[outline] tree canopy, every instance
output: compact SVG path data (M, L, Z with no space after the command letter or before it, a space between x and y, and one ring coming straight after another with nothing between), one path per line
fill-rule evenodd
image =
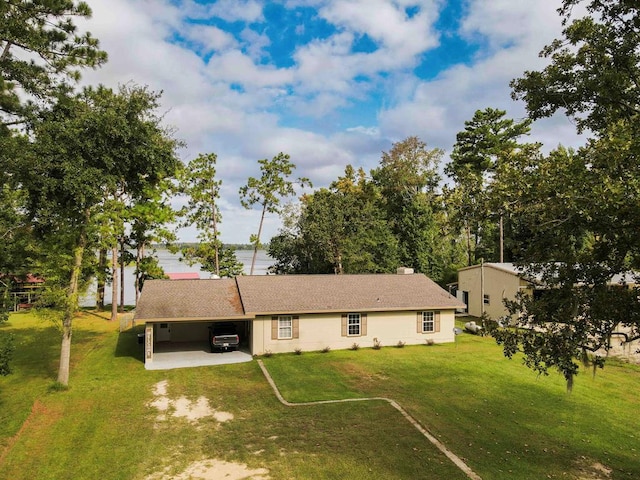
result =
M437 170L442 152L437 149L429 150L418 137L409 137L403 141L395 143L389 152L382 152L379 167L369 173L348 164L344 173L327 188L322 188L304 196L299 210L289 211L283 230L270 243L269 254L277 260L273 270L277 273L391 273L401 266L411 267L441 282L449 280L458 264L459 250L447 226L447 215L442 197L438 191L440 180Z
M73 82L79 79L81 69L87 67L96 68L106 61L108 55L99 49L98 41L88 33L80 33L74 23L74 18L88 18L92 12L86 3L67 0L48 1L44 0L7 0L0 3L0 273L11 275L24 275L33 269L33 259L36 246L33 241L32 230L26 214L26 196L13 172L18 161L29 149L29 139L24 133L29 121L33 120L40 109L46 107L52 99L62 91L69 91ZM11 350L10 339L6 334L0 334L0 374L8 373ZM11 302L4 295L0 310L6 311ZM8 291L10 282L6 282L3 291Z
M492 261L504 260L504 228L505 218L513 242L515 218L507 215L504 206L496 203L494 191L504 185L502 177L503 166L512 156L524 153L529 156L532 146L521 142L519 138L529 134L531 119L520 122L505 118L506 111L488 108L483 110L477 110L471 120L465 122L465 129L458 133L451 157L451 162L445 167L445 171L454 181L453 189L447 189L446 200L452 208L450 220L453 226L464 233L466 239L467 265L473 265L481 259Z
M547 117L561 109L574 120L579 131L588 129L594 132L602 131L619 120L630 120L640 114L640 49L640 26L638 19L640 8L637 2L625 0L564 0L559 12L563 18L564 29L561 38L555 40L541 51L540 56L550 59L550 64L541 71L526 71L522 77L512 81L513 98L524 100L531 119ZM574 7L579 4L586 5L588 15L578 18L572 18Z
M91 10L86 2L77 2L70 0L47 1L43 0L8 0L0 3L0 109L3 126L21 120L28 110L29 105L22 94L26 93L31 101L48 99L62 89L68 89L67 81L79 79L81 67L98 67L107 60L107 54L99 49L99 43L89 32L79 33L72 19L79 17L91 17Z
M49 296L44 297L48 308L60 310L63 337L58 381L63 384L68 384L72 318L78 310L78 297L87 259L100 238L114 246L123 231L125 201L133 202L145 197L149 187L156 186L166 177L174 175L178 161L174 152L178 144L161 126L153 111L158 107L158 95L141 87L122 87L118 93L103 87L85 89L81 94L73 97L61 96L53 107L43 112L33 126L33 140L29 153L17 162L16 175L27 196L26 208L40 240L50 246L49 253L44 259Z
M186 246L182 248L182 256L191 264L199 261L202 270L211 272L219 277L230 277L242 274L244 265L238 261L233 250L228 248L224 248L220 238L219 224L222 218L218 205L222 181L216 178L216 167L217 155L213 153L199 155L180 170L180 193L187 197L187 203L180 213L183 219L182 226L194 225L198 232L197 237L200 243L196 246Z
M636 2L595 0L591 1L565 0L559 11L564 21L563 37L544 48L541 54L551 60L549 66L539 72L525 72L523 77L512 82L514 98L523 99L532 119L549 116L561 109L575 121L578 131L588 132L591 138L585 146L575 151L559 148L548 155L516 159L508 166L511 188L504 188L500 195L518 199L511 205L520 211L522 219L531 235L524 247L525 258L530 262L526 269L530 276L541 279L545 292L533 298L522 296L509 305L518 329L496 329L494 334L509 356L521 350L527 365L543 373L554 367L564 375L570 388L581 361L602 367L613 338L626 342L640 337L640 306L639 302L640 242L637 235L640 212L640 144L638 140L640 49L639 7ZM573 7L580 3L587 5L587 15L573 19Z
M239 191L241 203L245 208L250 209L256 204L261 207L261 215L257 234L251 236L251 243L255 246L250 271L251 276L254 271L255 262L260 242L264 220L266 213L280 213L281 199L295 194L294 182L289 179L296 166L290 160L290 156L281 152L270 160L266 159L259 160L261 178L249 177L247 184L241 187ZM298 178L297 182L302 186L311 184L307 178Z

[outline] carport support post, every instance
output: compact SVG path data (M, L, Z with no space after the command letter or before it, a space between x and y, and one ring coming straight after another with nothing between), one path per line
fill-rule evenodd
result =
M153 324L147 323L145 327L145 363L152 363L153 359Z

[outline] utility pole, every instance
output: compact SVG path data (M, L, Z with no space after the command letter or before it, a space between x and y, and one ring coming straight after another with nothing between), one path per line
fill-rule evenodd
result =
M504 263L504 235L503 220L503 216L504 215L500 214L499 225L500 243L499 247L500 251L500 263Z

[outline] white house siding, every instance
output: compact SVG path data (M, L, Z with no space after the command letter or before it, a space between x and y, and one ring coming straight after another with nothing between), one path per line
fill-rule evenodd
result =
M453 308L448 310L438 310L440 314L439 331L432 333L417 333L417 311L395 312L344 312L366 314L366 335L354 336L342 336L342 315L337 313L327 314L303 314L298 316L298 338L286 339L272 339L272 316L257 316L253 322L252 353L260 355L266 352L279 353L292 352L298 349L305 351L317 351L328 347L333 350L351 348L354 343L364 348L373 346L375 337L383 346L395 346L401 341L408 345L417 344L424 344L427 339L432 339L435 343L454 342L453 332L455 317Z
M473 316L480 317L484 311L491 319L497 319L509 313L504 304L504 299L514 300L517 292L521 290L530 291L530 284L524 280L516 273L486 263L483 267L478 265L458 270L458 290L468 292L468 313ZM483 293L488 296L489 303L483 303ZM481 280L484 275L484 281Z

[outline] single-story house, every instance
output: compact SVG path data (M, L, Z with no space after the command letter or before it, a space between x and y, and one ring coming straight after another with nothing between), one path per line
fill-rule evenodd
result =
M153 362L154 348L159 342L208 342L209 326L216 322L234 322L246 348L254 355L286 352L349 348L355 343L362 347L372 347L375 339L385 346L392 346L402 342L408 344L423 344L427 339L437 343L454 341L455 310L464 305L424 275L410 273L400 268L402 274L324 275L285 275L241 276L234 278L186 280L146 280L135 314L135 321L145 321L145 362Z

